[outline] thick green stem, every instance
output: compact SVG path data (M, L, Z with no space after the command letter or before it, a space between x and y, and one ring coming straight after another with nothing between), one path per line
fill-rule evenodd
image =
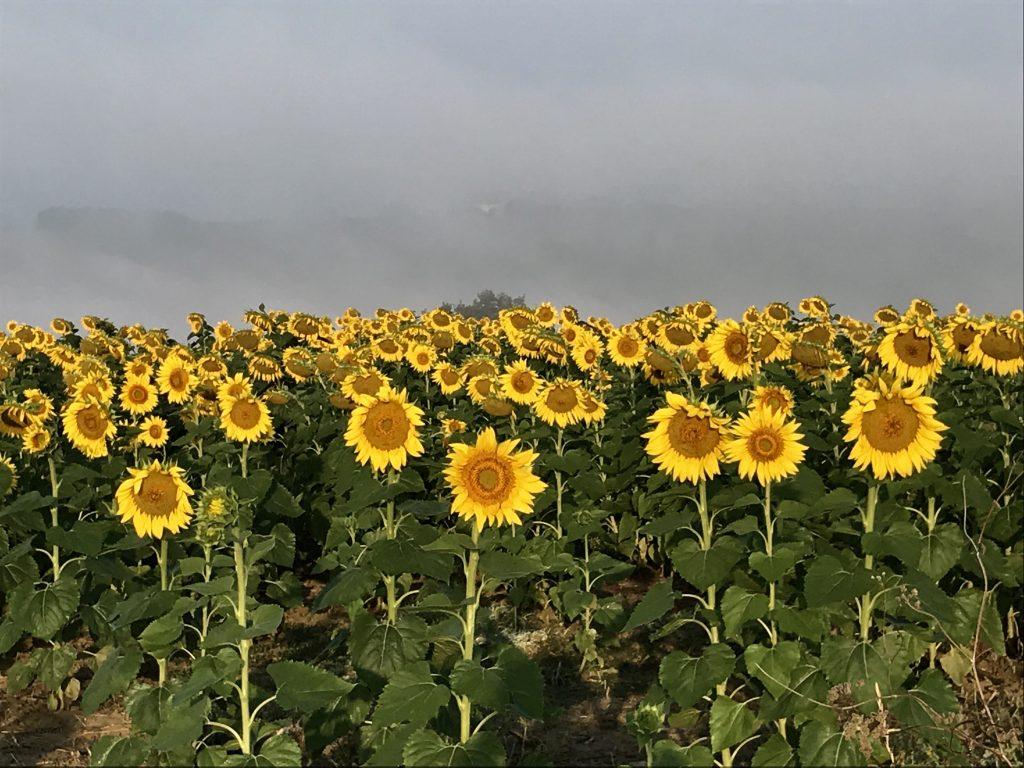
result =
M469 661L473 660L476 629L476 615L479 602L479 595L477 591L477 572L479 560L478 546L480 529L474 523L472 535L474 549L470 551L466 562L465 571L466 584L465 593L466 601L463 643L463 659ZM463 695L458 698L458 705L460 712L460 743L467 743L471 735L471 702L468 696Z
M168 540L162 537L158 554L158 566L160 577L160 587L162 592L166 592L168 588L167 561L168 559ZM161 658L157 660L158 666L158 685L165 686L167 679L167 658Z
M51 494L54 498L54 504L51 508L51 521L52 527L57 528L59 525L59 521L57 497L59 492L59 483L57 479L55 462L52 457L48 457L49 473L51 489ZM59 579L60 571L60 550L58 544L52 546L51 558L53 570L53 579L55 583Z
M709 550L712 544L713 526L707 503L706 480L701 478L698 487L698 514L700 518L701 528L700 546L703 551ZM712 583L707 590L707 609L714 612L716 604L716 586ZM719 634L717 625L711 627L711 638L713 643L719 642Z
M396 592L396 576L387 574L384 578L387 603L387 620L390 625L394 625L397 620L398 612L398 604ZM398 536L394 518L395 508L394 497L387 501L385 512L385 534L388 539L394 539ZM397 474L393 470L389 473L387 481L389 485L397 481Z
M769 481L765 486L764 505L763 509L765 528L765 539L766 553L769 559L773 558L774 548L774 532L775 522L772 514L771 503L771 482ZM776 584L774 580L768 583L769 601L768 607L769 611L773 611L776 604ZM773 646L777 644L777 636L774 620L771 620L769 628L770 639Z
M874 596L869 592L863 595L860 600L859 616L860 634L862 642L868 642L870 634ZM869 484L866 506L862 517L862 521L865 534L874 532L875 514L878 500L879 486L873 482ZM872 554L865 554L864 559L864 567L868 570L873 570L873 558Z
M201 639L199 652L201 657L206 655L205 641L209 630L210 616L210 609L208 604L203 606L201 614L201 627L200 631ZM204 563L203 578L205 584L210 582L212 575L212 546L208 544L203 544Z
M557 538L561 539L562 535L562 528L561 524L562 514L562 508L563 486L562 473L557 470L555 474L556 484L556 523L555 523ZM558 429L555 446L556 453L559 457L563 456L563 429Z
M241 727L240 732L240 745L243 755L251 755L251 727L249 682L249 654L252 640L244 638L239 641L239 652L241 661L239 699ZM245 560L245 540L235 540L233 547L234 562L236 575L236 619L240 628L244 631L247 625L247 583L248 575Z

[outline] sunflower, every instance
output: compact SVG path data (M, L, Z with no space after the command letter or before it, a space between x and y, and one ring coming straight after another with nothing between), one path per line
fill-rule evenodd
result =
M966 353L967 360L970 364L982 367L985 371L1003 376L1014 375L1024 369L1024 336L1020 329L1008 324L989 322L980 328Z
M450 437L456 434L460 434L466 430L467 426L466 422L453 418L448 418L443 420L442 427L442 432L445 437Z
M757 386L753 392L751 404L755 408L766 408L774 412L787 416L792 413L794 405L793 393L785 386Z
M548 302L544 302L535 309L534 314L537 322L544 327L550 327L554 325L558 322L558 315L552 304Z
M856 388L849 408L842 418L849 428L844 438L847 442L854 442L849 454L857 469L864 469L870 466L875 477L880 480L887 477L908 476L921 469L934 458L941 441L940 433L948 428L934 418L936 401L922 394L921 387L880 381Z
M406 463L409 456L419 456L425 451L418 435L418 427L422 426L424 412L416 406L407 402L407 392L386 387L377 393L377 397L364 399L352 413L345 434L346 445L356 448L356 459L362 464L370 463L375 471L382 471L389 466L400 471Z
M5 435L15 437L21 437L24 433L33 423L33 420L27 409L20 405L10 404L0 405L0 435Z
M158 400L156 387L147 379L129 378L123 384L120 395L120 401L123 408L130 413L136 415L145 415L155 408Z
M660 345L670 352L675 353L693 348L700 340L697 335L696 329L690 322L683 320L675 320L659 326L657 340Z
M462 387L463 380L460 372L453 366L449 363L442 363L433 372L431 376L432 380L437 383L442 393L446 395L450 395L459 391Z
M723 456L723 448L728 434L727 419L716 417L707 403L692 403L681 395L671 392L666 392L667 405L659 409L647 419L655 426L645 434L647 452L659 469L680 482L696 483L700 480L713 478L720 472L719 461Z
M582 419L585 412L581 388L578 382L559 378L545 385L531 405L534 411L547 424L561 428L577 423Z
M177 533L188 524L192 514L192 509L188 497L194 493L184 480L184 469L172 466L165 468L157 461L153 461L147 468L129 469L129 478L121 483L116 493L117 511L123 523L131 521L139 537L150 536L159 539L165 530L170 533Z
M72 390L72 399L84 399L91 398L105 404L110 403L115 390L110 378L104 374L92 371L74 383Z
M461 444L452 445L449 454L449 465L445 470L445 477L453 493L452 510L464 519L473 521L479 531L486 525L521 524L520 514L532 514L534 497L547 487L531 470L537 454L529 450L517 451L519 440L511 440L498 443L493 428L487 428L479 434L475 445Z
M62 413L62 421L65 434L74 446L85 455L91 458L103 457L108 455L107 439L116 435L116 428L108 412L102 403L94 399L76 400L69 401Z
M748 378L754 370L751 340L746 330L733 320L729 319L717 326L707 339L706 345L711 363L720 371L723 377L730 381Z
M407 362L414 370L420 373L426 373L430 372L437 360L437 354L435 348L426 344L419 343L411 345L405 356Z
M160 367L157 376L157 383L161 393L166 395L168 402L176 404L187 402L196 383L196 379L191 370L191 366L175 355L167 357Z
M151 416L141 422L139 426L140 432L137 438L140 443L149 447L156 448L164 446L167 443L169 435L166 422L163 418L156 416Z
M273 425L267 405L263 400L252 395L235 398L225 398L220 400L220 424L228 439L239 442L249 443L270 437L273 433Z
M899 322L888 327L878 347L877 353L884 367L892 374L917 385L923 386L934 380L942 369L942 358L938 343L929 329L918 323Z
M247 368L250 375L257 380L265 382L275 382L281 379L283 375L282 368L275 359L265 354L258 354L253 356L248 360Z
M242 373L236 373L233 377L227 378L218 385L217 392L218 399L247 397L252 394L252 384Z
M543 380L533 371L529 368L525 360L519 360L505 367L505 372L499 379L505 396L514 402L519 404L528 405L536 399L543 384Z
M787 360L791 356L792 346L792 335L779 326L763 325L757 330L756 351L755 356L757 361L761 363L767 363Z
M646 352L647 344L637 333L627 328L623 328L611 334L608 340L608 350L611 360L616 364L623 367L632 368L642 364Z
M54 409L53 400L37 388L30 388L24 390L22 394L22 402L25 409L31 419L37 424L45 423L50 420L54 413Z
M967 353L979 331L981 325L966 314L959 314L947 323L943 330L944 345L950 356L959 361L963 362L967 361Z
M375 368L370 368L357 373L348 375L342 382L342 391L348 397L357 402L364 398L374 398L381 391L389 386L388 379Z
M22 446L23 450L29 453L41 453L47 448L51 441L51 432L43 426L34 425L25 430L22 436Z
M784 414L761 408L755 408L739 418L732 430L733 438L726 443L725 450L730 461L739 462L739 474L745 479L755 478L763 485L780 480L796 473L806 451L806 446L801 442L803 435L799 432L797 421L787 420Z
M396 362L402 359L405 353L405 348L400 340L390 337L385 337L376 341L372 346L372 350L375 357L388 362Z
M571 346L571 357L581 371L590 371L599 365L604 351L602 344L593 333L579 333L575 342Z
M582 420L588 426L602 423L607 415L607 406L605 402L593 394L589 392L584 391L582 400L583 410Z
M18 476L17 469L13 462L6 456L0 454L0 498L2 498L15 489L18 481Z

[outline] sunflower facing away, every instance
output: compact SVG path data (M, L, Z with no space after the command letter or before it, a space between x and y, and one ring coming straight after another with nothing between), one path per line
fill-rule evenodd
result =
M739 418L732 429L733 438L724 447L730 461L739 462L739 474L745 479L756 478L761 485L780 480L796 473L806 451L806 446L801 442L803 435L799 432L797 421L786 420L785 414L762 408L755 408Z
M922 394L919 387L896 384L889 385L879 379L877 385L857 388L849 408L842 418L849 428L844 438L847 442L854 442L849 455L858 470L870 467L876 479L899 476L906 477L920 470L935 457L946 426L934 418L936 401Z
M454 495L452 510L464 519L473 521L479 531L486 525L521 524L520 514L532 513L534 497L547 486L532 473L532 466L538 455L530 450L515 451L520 441L511 440L498 443L493 428L487 428L479 434L475 445L461 444L452 445L449 454L449 466L445 470L446 479Z
M148 535L160 539L165 530L170 533L176 533L188 524L192 514L192 510L188 497L194 493L184 480L184 470L174 466L165 468L155 460L147 468L129 469L129 478L123 481L116 492L117 511L124 523L131 521L138 536L142 537Z
M116 428L105 407L94 399L72 400L63 410L62 421L65 434L74 446L85 455L91 458L103 457L108 455L107 439L116 435Z
M220 400L220 418L221 426L228 438L233 441L249 443L269 437L273 432L273 425L266 403L260 398L250 395L237 398L224 398Z
M710 406L705 403L692 403L683 396L672 392L666 392L667 405L654 413L648 419L654 426L652 430L646 433L646 451L661 471L673 477L676 481L693 483L716 476L720 471L719 462L722 457L728 432L726 419L715 416Z
M419 456L425 451L418 435L418 427L422 426L424 412L418 407L407 402L407 392L386 387L380 390L375 398L365 399L352 412L345 434L345 441L348 446L355 448L358 461L362 464L370 463L375 471L382 471L389 466L400 471L410 456Z

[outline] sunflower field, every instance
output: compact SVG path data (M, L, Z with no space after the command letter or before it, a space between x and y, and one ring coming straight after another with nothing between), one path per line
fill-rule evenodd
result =
M53 712L123 711L128 727L92 740L83 759L94 765L251 765L490 766L513 765L782 766L1019 763L1023 760L1020 620L1024 574L1024 313L977 315L961 304L946 316L919 298L904 311L885 306L868 322L836 314L826 300L812 296L793 308L778 302L727 320L707 301L657 311L623 326L544 303L476 321L445 310L348 312L336 318L261 309L247 312L241 328L190 314L188 338L95 317L53 321L48 330L11 321L0 335L0 649L6 701L37 694ZM599 754L576 738L586 728L616 747ZM572 716L602 712L596 727Z

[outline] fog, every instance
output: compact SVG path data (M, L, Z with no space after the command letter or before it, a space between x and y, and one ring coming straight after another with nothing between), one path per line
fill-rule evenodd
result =
M881 304L927 295L945 308L962 298L979 310L1006 311L1022 304L1022 13L1020 3L693 4L599 3L28 2L0 1L0 318L37 322L89 313L178 328L189 309L232 319L255 303L334 314L349 305L426 307L490 288L576 306L623 321L656 307L706 297L733 314L750 304L822 293L843 311L865 315Z

